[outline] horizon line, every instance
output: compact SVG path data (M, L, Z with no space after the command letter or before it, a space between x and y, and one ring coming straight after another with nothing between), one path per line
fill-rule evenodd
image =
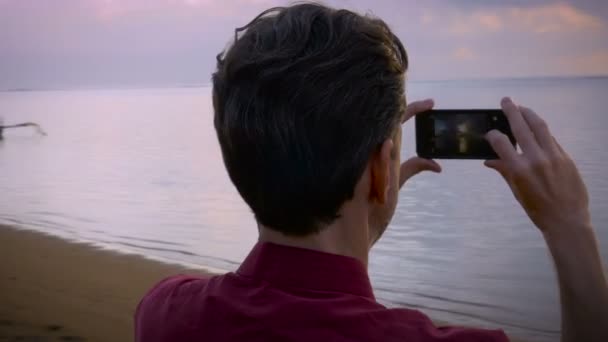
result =
M100 85L82 86L48 87L19 87L0 89L0 92L28 92L57 91L100 90L121 90L144 89L166 89L189 88L201 88L210 87L212 83L186 83L184 84L168 84L162 85L158 84L136 85ZM496 81L536 80L559 79L599 79L608 78L608 74L593 74L589 75L557 75L535 76L489 77L456 78L440 79L411 79L406 82L413 83L434 83L457 82L473 82Z

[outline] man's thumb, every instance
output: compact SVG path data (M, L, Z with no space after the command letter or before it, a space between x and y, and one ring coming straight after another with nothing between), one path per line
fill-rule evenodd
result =
M400 188L405 184L405 182L415 175L423 171L430 171L438 173L441 172L441 168L439 164L432 160L418 157L413 157L401 164L400 173Z

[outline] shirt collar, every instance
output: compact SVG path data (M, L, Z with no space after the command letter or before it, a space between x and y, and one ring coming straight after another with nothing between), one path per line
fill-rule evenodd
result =
M273 285L280 287L288 287L319 291L346 293L375 300L367 271L364 265L355 258L306 249L265 242L258 242L238 269L237 274L247 277L264 280Z

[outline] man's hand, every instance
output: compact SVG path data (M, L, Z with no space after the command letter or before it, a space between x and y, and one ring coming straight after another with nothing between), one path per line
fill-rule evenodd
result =
M562 342L601 342L608 341L608 284L606 280L597 244L591 223L587 190L573 161L553 137L545 122L530 109L516 105L508 98L504 98L501 104L523 153L518 153L505 135L497 131L488 132L487 138L500 159L486 161L486 166L495 169L503 176L517 199L533 222L543 233L556 266L559 281L562 312L562 327L561 338Z
M413 157L401 164L400 173L400 188L404 185L406 181L415 175L423 171L430 171L438 173L441 172L441 166L432 160L417 157ZM431 98L426 100L413 102L407 105L406 112L402 119L402 123L404 123L415 115L432 109L434 105L434 101Z
M589 201L586 187L573 161L554 138L544 120L529 108L515 105L509 98L504 98L501 105L523 154L518 154L506 135L496 130L488 132L487 139L501 159L486 161L486 166L497 170L504 178L509 185L515 196L531 219L542 232L549 235L564 233L556 230L561 229L572 229L582 226L590 226Z

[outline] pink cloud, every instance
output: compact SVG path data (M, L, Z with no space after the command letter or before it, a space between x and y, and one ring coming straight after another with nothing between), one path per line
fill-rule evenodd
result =
M444 14L451 23L448 28L449 33L458 35L482 32L496 32L504 30L540 33L565 32L596 31L605 27L605 23L598 17L564 3L559 3L534 7L510 7L498 10L479 10L467 15L459 12Z
M514 8L510 10L509 15L515 22L532 31L539 33L569 31L597 30L605 26L601 19L567 4L556 4L554 5L548 5L540 7L524 9L520 8Z
M458 60L465 61L469 61L477 59L477 55L470 48L466 47L462 47L458 48L452 52L452 57L453 57Z
M94 9L98 17L102 19L110 19L136 12L148 12L178 9L191 8L204 11L212 15L222 15L222 16L235 14L240 9L250 6L269 5L279 1L273 0L227 0L223 1L219 0L88 0Z
M448 32L456 35L473 33L476 32L494 32L502 30L504 25L503 24L504 18L498 13L480 10L472 13L464 15L461 13L452 14L451 24L448 27Z
M559 58L556 66L561 69L563 73L572 74L607 75L608 75L608 49L597 51L573 56Z
M433 15L429 13L424 13L420 18L421 23L427 25L433 23L434 19L435 19Z
M476 16L476 20L478 21L481 26L491 31L497 31L502 29L503 25L503 20L497 15L489 13L478 13Z

